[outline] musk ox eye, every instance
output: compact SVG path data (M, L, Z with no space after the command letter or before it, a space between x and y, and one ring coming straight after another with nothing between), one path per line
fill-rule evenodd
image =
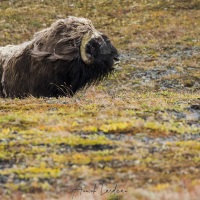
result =
M92 55L95 51L95 49L92 45L91 50Z
M97 56L97 55L99 51L99 44L94 41L90 41L92 42L87 45L87 50L86 50L88 54L90 54L92 56Z

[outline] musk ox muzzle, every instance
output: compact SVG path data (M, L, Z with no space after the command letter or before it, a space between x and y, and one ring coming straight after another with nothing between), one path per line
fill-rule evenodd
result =
M112 44L107 36L97 31L94 27L90 20L83 18L71 17L65 19L61 19L52 24L50 27L36 33L32 40L19 45L8 45L4 47L0 47L0 78L1 82L0 87L0 96L5 97L23 97L31 95L36 97L43 96L47 97L72 96L80 89L99 82L113 71L115 62L116 64L119 60L119 55L116 49Z

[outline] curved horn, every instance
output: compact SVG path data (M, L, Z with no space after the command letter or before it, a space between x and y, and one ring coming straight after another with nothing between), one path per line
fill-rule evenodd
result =
M100 40L103 40L102 36L98 33L100 32L95 31L93 32L87 32L83 37L81 42L80 51L81 57L84 62L84 63L89 65L93 63L93 57L89 54L86 53L86 47L89 41L94 38L100 38Z

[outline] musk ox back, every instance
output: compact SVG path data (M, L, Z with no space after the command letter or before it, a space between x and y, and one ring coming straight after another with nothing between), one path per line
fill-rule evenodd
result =
M1 82L0 87L0 96L7 97L22 97L30 95L37 97L41 96L52 97L56 97L66 95L72 96L77 91L82 88L98 82L112 72L114 68L113 65L118 61L119 57L117 50L111 43L107 36L97 31L92 24L90 20L84 18L68 17L69 18L59 20L54 23L50 27L35 34L32 40L19 45L9 45L4 47L0 47L0 78Z

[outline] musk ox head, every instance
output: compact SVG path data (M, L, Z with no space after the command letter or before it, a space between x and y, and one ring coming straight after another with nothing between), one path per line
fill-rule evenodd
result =
M59 20L51 25L52 26L35 34L33 39L29 42L22 44L23 48L19 46L8 46L19 50L11 55L8 60L2 62L3 68L2 84L4 96L9 97L21 97L29 95L37 96L60 96L67 95L71 96L76 93L76 91L82 88L98 82L112 72L114 68L113 65L120 60L117 50L112 44L107 36L97 31L92 24L90 20L84 18L68 17L69 18ZM1 56L1 47L0 49L0 58Z

